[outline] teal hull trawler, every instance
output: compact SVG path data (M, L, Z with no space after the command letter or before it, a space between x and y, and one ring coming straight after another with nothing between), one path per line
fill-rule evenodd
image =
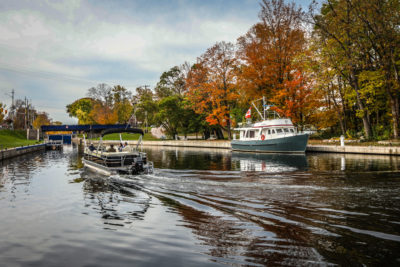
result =
M306 149L309 135L304 133L298 133L292 122L289 118L281 118L273 111L267 111L264 104L264 115L261 114L254 103L253 104L257 111L263 119L262 121L254 123L248 123L239 128L235 128L234 130L239 131L240 135L239 139L231 141L231 146L233 150L242 151L259 152L282 153L304 153ZM268 113L273 114L274 118L268 120Z
M107 175L120 174L126 174L130 175L153 173L153 163L147 159L147 154L139 150L143 134L144 134L141 129L129 128L122 128L120 129L113 129L103 130L100 134L100 140L96 148L89 140L84 139L85 145L83 163L85 167L93 171ZM120 133L120 143L123 143L121 133L126 133L141 134L136 145L128 145L124 147L114 149L112 146L106 146L103 142L103 136L114 133Z

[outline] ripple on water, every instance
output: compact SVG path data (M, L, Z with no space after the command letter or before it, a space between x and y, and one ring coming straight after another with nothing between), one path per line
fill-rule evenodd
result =
M124 266L189 266L243 265L248 266L285 265L373 265L398 263L400 247L399 214L400 175L395 170L400 164L397 160L381 158L359 158L328 155L287 156L240 154L227 151L163 149L150 149L146 151L157 167L153 175L104 177L81 168L82 163L77 150L69 149L32 155L1 163L0 168L0 204L1 212L0 237L0 255L2 262L7 265L17 262L26 265L57 266L61 265Z

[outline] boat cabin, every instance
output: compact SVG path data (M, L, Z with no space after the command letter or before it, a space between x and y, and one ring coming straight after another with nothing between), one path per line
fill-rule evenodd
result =
M240 131L240 140L260 140L280 138L290 136L296 135L297 133L296 129L293 125L290 119L276 119L272 120L267 120L253 124L253 125L241 128L234 129Z

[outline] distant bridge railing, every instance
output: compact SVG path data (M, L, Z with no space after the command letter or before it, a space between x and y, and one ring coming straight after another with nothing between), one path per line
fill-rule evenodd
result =
M57 132L63 132L61 131L67 132L71 132L69 131L76 132L100 132L103 130L107 129L124 128L130 127L130 125L126 124L112 124L102 125L96 124L98 125L47 125L41 126L42 133L43 132L48 132L52 131Z

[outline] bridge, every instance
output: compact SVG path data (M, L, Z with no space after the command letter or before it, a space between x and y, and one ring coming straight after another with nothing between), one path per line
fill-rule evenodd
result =
M88 132L99 133L104 130L109 129L124 128L128 128L131 126L128 124L109 124L107 125L47 125L41 126L41 130L43 133L48 132L71 132L75 133L80 132ZM49 136L49 140L53 142L59 142L63 144L71 144L71 134L53 134Z
M98 125L100 124L95 125L91 125L87 124L88 125L47 125L41 126L42 133L43 132L73 132L100 132L103 130L107 129L126 128L131 126L128 124L114 124Z

